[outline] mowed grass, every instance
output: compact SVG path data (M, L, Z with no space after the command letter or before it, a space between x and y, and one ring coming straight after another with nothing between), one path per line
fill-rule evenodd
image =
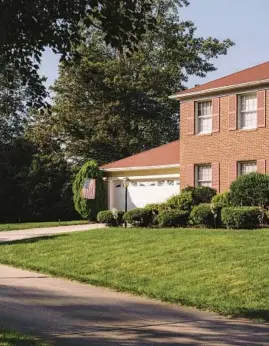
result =
M28 229L38 228L51 227L64 226L75 225L86 224L89 222L85 220L76 220L74 221L65 221L45 222L25 223L16 223L4 224L0 224L0 232L3 231L21 230Z
M0 248L0 263L8 264L101 286L107 286L122 291L126 291L159 299L165 301L216 311L222 314L269 320L269 230L248 230L236 231L197 229L100 229L52 237L48 239L36 239L21 241L14 244L2 244Z
M0 346L45 346L45 344L41 343L30 337L22 335L16 332L0 328Z

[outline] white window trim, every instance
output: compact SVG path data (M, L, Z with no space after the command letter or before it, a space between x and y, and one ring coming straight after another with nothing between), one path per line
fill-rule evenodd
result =
M212 165L207 163L208 164L201 164L195 165L195 185L196 187L203 186L199 184L202 183L209 183L211 188L212 186ZM201 167L210 167L211 169L211 181L200 180L198 179L199 177L199 168Z
M238 172L238 176L241 176L246 174L242 174L242 165L245 164L256 164L256 172L257 170L257 160L247 160L245 161L239 161L237 165L238 167L237 166Z
M211 130L207 131L199 131L199 119L211 119L211 122L212 122L213 116L213 104L212 99L206 99L204 100L195 102L195 132L197 135L204 134L208 134L212 133L212 128L213 123L212 123L211 124ZM199 103L204 103L207 102L211 102L211 115L198 116L198 108Z
M238 111L238 129L243 130L257 129L257 114L258 106L257 104L256 113L256 125L254 126L242 126L242 115L243 113L248 114L246 113L251 113L254 111L242 111L241 108L241 98L245 96L252 96L256 95L256 99L257 97L257 92L246 92L248 93L244 93L237 95Z

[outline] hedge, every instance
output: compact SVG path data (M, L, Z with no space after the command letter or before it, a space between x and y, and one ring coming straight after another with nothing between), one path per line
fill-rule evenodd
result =
M189 213L185 211L179 210L170 210L172 211L167 211L163 212L158 215L157 221L160 227L180 227L185 226L187 225Z
M191 212L190 217L190 223L194 225L197 225L209 227L216 227L216 221L213 213L211 207L211 205L207 203L203 203L194 207Z
M97 220L98 222L106 224L108 226L120 226L123 222L123 216L124 212L120 211L116 211L116 212L108 210L103 210L105 211L100 211L97 215Z
M250 229L259 227L262 221L262 210L258 207L227 207L222 209L221 214L221 219L223 224L229 229Z
M153 224L153 215L152 211L148 208L137 208L129 211L124 214L123 217L124 222L125 222L134 226L139 227L147 227Z

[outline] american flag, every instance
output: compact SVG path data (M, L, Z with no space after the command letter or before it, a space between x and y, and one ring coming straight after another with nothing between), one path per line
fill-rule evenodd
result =
M94 179L86 179L83 187L81 192L81 196L85 198L86 199L95 199L96 185L96 180Z

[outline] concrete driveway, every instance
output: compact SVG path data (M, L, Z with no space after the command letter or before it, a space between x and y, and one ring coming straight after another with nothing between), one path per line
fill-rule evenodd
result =
M106 226L102 224L84 224L82 225L78 225L62 226L42 228L28 229L24 230L6 231L0 232L0 243L12 241L38 237L55 235L60 234L74 232L84 231L92 229L103 228Z
M115 292L108 289L95 287L18 269L0 265L0 322L2 326L41 337L55 345L75 345L86 346L102 345L115 346L119 345L134 346L146 345L150 346L163 345L203 345L258 346L269 345L269 324L260 324L240 319L228 319L213 313L201 312L194 309L180 307L162 303L153 300Z

